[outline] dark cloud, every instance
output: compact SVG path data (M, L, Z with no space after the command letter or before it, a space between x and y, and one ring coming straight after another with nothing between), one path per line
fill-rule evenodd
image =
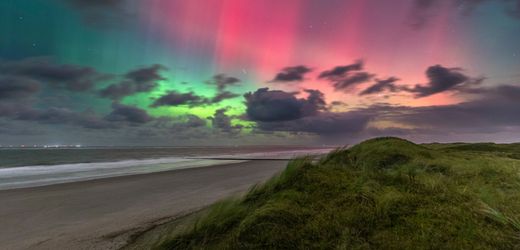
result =
M65 108L55 108L53 107L46 110L39 110L33 109L22 112L17 116L17 120L25 120L36 121L44 123L55 124L65 124L77 120L77 113L69 109Z
M208 80L207 84L208 84L216 86L218 91L220 92L225 90L227 87L236 85L240 83L242 81L241 80L235 77L228 76L224 74L218 74L214 76L213 77L209 82Z
M516 126L520 126L520 90L520 86L506 85L487 89L482 89L480 97L474 100L453 105L423 107L413 108L410 113L403 114L399 118L404 121L408 122L417 126L426 126L439 130L446 129L466 131L481 131L491 130L500 131L500 127Z
M308 89L304 89L304 90L308 95L306 100L304 104L304 109L308 111L307 112L303 112L311 115L314 114L319 111L325 110L327 109L326 107L327 105L325 101L325 97L323 93L322 92L318 90Z
M329 112L321 112L313 116L307 116L297 120L274 122L258 122L257 125L259 129L269 131L303 132L316 134L325 136L342 134L343 135L347 135L359 133L366 127L370 119L369 115L362 112L343 112L339 113Z
M125 79L132 81L136 85L138 92L145 92L149 91L153 89L157 86L157 81L164 80L166 79L160 75L161 70L166 70L166 67L158 64L133 70L125 74Z
M336 90L346 91L359 84L370 81L375 75L367 72L361 71L363 68L363 61L360 60L351 65L339 66L332 69L321 72L318 78L321 79L325 79L330 81Z
M233 86L240 83L240 79L233 77L228 76L224 74L217 74L210 80L205 83L216 87L217 91L215 95L210 98L198 95L191 91L186 93L181 93L177 91L170 91L164 95L155 100L151 107L168 106L176 106L185 105L192 106L207 105L216 104L227 99L235 98L241 96L226 90L229 86Z
M50 86L63 88L72 91L87 91L93 88L96 82L107 78L109 76L98 72L94 68L68 64L58 64L47 58L29 58L18 61L0 61L0 70L1 74L28 78L46 83Z
M456 68L448 68L441 65L435 65L428 67L425 73L428 80L428 82L423 84L417 84L413 87L409 87L404 85L399 85L395 83L400 80L394 77L390 77L386 79L375 79L375 83L358 94L361 95L367 95L385 92L406 92L413 93L416 98L421 98L447 91L469 92L474 90L473 86L477 86L486 78L476 78L470 77L464 74L463 69L455 67Z
M496 127L503 119L490 121L489 118L492 117L496 118L506 110L511 108L500 106L498 108L496 103L480 102L473 102L451 105L450 105L410 108L400 108L400 112L395 117L395 119L401 122L415 126L422 126L431 130L440 131L445 130L446 132L461 131L469 132L471 131L478 130L481 132L487 131L490 127ZM488 111L499 113L493 114ZM505 120L511 121L509 118ZM407 110L409 112L402 112ZM484 108L484 110L479 109Z
M312 69L308 67L303 65L299 65L299 66L286 67L274 77L275 78L269 82L286 82L303 81L304 79L305 74L306 74L312 71Z
M196 106L206 104L208 103L208 100L205 98L195 94L194 92L181 93L176 91L169 91L169 92L155 100L151 105L151 107L170 106L179 106L183 105L192 106Z
M237 94L227 91L220 91L222 92L218 92L212 99L211 97L211 103L218 103L224 100L229 99L235 98L240 96L241 95Z
M267 88L262 88L252 93L246 93L244 96L246 100L247 114L250 119L256 121L275 121L292 120L300 118L303 116L302 109L302 103L293 94L282 91L276 90L271 91Z
M488 88L480 88L473 92L476 96L472 100L456 104L446 105L413 107L407 106L394 106L387 104L374 105L369 107L356 110L353 112L360 112L369 116L375 121L386 121L387 124L394 124L393 126L382 128L371 127L366 129L365 133L370 133L375 132L370 136L395 135L400 134L413 137L418 136L430 140L448 135L452 141L455 137L465 139L468 135L473 134L478 138L482 138L482 136L497 133L509 132L515 134L520 130L520 96L520 86L510 85L503 85L498 87Z
M113 84L108 86L104 88L99 91L99 95L102 97L109 98L113 100L119 100L127 96L133 95L133 94L137 93L136 89L132 82L122 82L118 84Z
M491 93L492 98L495 98L501 100L519 101L520 103L520 86L516 85L502 85L492 88L479 88L483 91L481 93L486 96L488 96L487 92L488 93Z
M399 79L394 77L390 77L386 79L376 79L375 81L376 83L362 91L359 95L364 95L377 94L383 92L395 92L397 91L401 88L394 83L400 80Z
M329 104L332 106L348 106L345 102L339 101L333 101Z
M154 141L156 142L162 140L170 141L189 140L187 141L198 140L203 140L204 145L208 145L207 143L212 140L216 134L214 130L207 126L208 120L199 117L195 115L187 114L173 117L167 116L157 117L151 122L143 127L147 133L155 135Z
M322 71L318 77L320 79L326 79L331 81L335 81L339 79L341 79L347 76L347 74L351 72L352 71L358 71L363 69L363 61L359 60L353 64L342 66L337 66L330 70Z
M191 128L198 127L204 127L206 124L206 120L199 117L195 115L193 115L189 114L191 115L186 115L186 119L184 123L186 126Z
M224 90L215 93L217 94L211 98L207 98L196 94L193 92L182 93L175 91L170 91L164 95L155 100L150 106L152 107L169 106L179 106L186 105L191 107L196 106L216 104L224 100L239 97L240 95Z
M91 111L79 112L74 111L67 108L61 108L51 107L51 108L42 110L23 107L16 110L18 111L11 115L14 115L13 119L17 120L28 121L33 121L46 124L60 125L69 124L91 129L98 129L117 128L118 126L107 121L102 119Z
M248 118L254 121L260 121L264 122L293 120L301 118L305 116L313 115L319 111L325 109L324 105L323 94L317 90L304 90L310 95L305 99L296 97L294 93L290 93L278 90L270 90L267 88L261 88L254 92L249 92L244 95L246 102L246 111Z
M212 123L212 127L221 131L230 133L239 132L242 127L241 125L232 125L232 117L226 115L227 109L223 108L225 109L217 109L212 117L208 117L208 118Z
M7 99L11 100L16 99L24 98L32 96L40 90L40 85L37 81L27 78L20 77L16 76L0 76L0 101Z
M367 82L371 80L374 76L375 75L365 72L358 72L341 80L333 82L333 87L334 85L335 90L347 90L354 86L358 85L358 84Z
M228 76L224 74L217 74L210 80L206 82L207 84L211 85L216 86L217 90L217 92L214 97L210 98L205 101L205 104L213 104L218 103L224 100L229 99L235 98L241 96L238 94L236 94L226 90L228 87L238 85L241 81L241 80L235 77Z
M133 124L141 124L149 122L153 120L153 119L145 110L132 106L125 105L115 102L112 105L112 112L104 118L109 121L120 122L127 122Z
M206 127L207 120L201 118L195 115L189 114L181 116L173 117L165 116L156 118L153 125L156 128L165 129L177 132L191 129L196 128Z
M426 71L426 75L429 80L429 82L425 84L418 84L413 88L406 90L410 92L415 93L416 97L424 97L428 96L453 89L464 84L478 83L479 82L463 74L461 68L447 68L440 65L435 65L429 67Z
M192 115L169 118L154 118L141 108L122 104L116 101L112 103L112 110L107 114L98 115L91 111L80 112L63 104L67 102L60 98L53 102L40 98L33 102L33 98L45 86L57 87L73 90L74 82L89 79L93 84L106 79L106 75L77 66L55 64L46 59L34 59L14 62L0 62L0 119L28 125L32 122L50 125L42 128L61 128L60 124L90 129L110 129L99 133L110 134L114 128L121 133L136 134L143 136L162 136L173 131L180 137L188 138L222 137L221 133L227 133L234 136L240 134L242 126L233 124L234 119L244 119L255 122L253 128L255 133L296 135L300 133L326 136L345 135L389 135L491 133L520 130L520 86L506 85L494 87L484 87L478 84L482 80L467 76L461 68L450 68L435 64L426 70L427 82L410 87L397 84L398 78L375 79L375 83L358 94L365 95L386 92L406 92L414 94L418 98L449 91L471 95L467 102L452 105L417 107L397 106L382 104L357 109L350 107L348 112L338 108L339 112L334 112L334 106L346 105L337 101L328 105L322 92L318 90L305 89L298 93L262 88L245 94L246 115L239 117L226 114L230 109L217 109L213 115L205 119ZM185 105L189 107L214 104L239 96L225 89L239 83L239 79L218 74L209 81L217 90L214 96L207 97L191 92L170 91L153 101L152 107ZM116 100L135 93L152 91L158 86L157 82L164 79L160 73L165 67L154 65L130 71L118 78L118 83L105 88L106 96ZM344 89L372 79L373 75L363 71L363 63L359 61L350 65L340 66L321 72L319 78L331 81L336 89ZM9 129L3 128L0 133L8 134ZM391 125L379 129L378 124ZM58 92L65 95L69 92ZM52 98L58 97L53 93Z
M331 111L341 109L349 106L348 105L348 104L342 101L333 101L328 105L327 109Z
M294 93L288 93L283 91L275 90L270 91L266 88L262 88L253 93L249 93L245 94L248 118L257 122L257 128L263 131L280 131L296 133L300 132L323 135L348 134L356 133L362 130L368 123L370 116L361 112L341 112L337 113L328 111L327 103L325 101L323 93L318 90L313 90L307 89L303 91L308 94L307 98L296 98Z
M263 131L282 131L298 133L302 132L326 136L334 136L342 134L352 136L377 136L394 135L425 138L429 140L445 135L460 136L459 139L471 134L482 135L492 133L512 132L517 133L520 129L520 86L507 85L490 88L480 88L476 99L462 103L449 105L415 107L405 106L395 106L387 104L379 104L346 112L319 112L312 116L307 116L296 120L272 122L257 122L257 128ZM373 127L371 122L384 121L391 126L381 127Z
M119 83L110 85L107 87L99 91L99 95L102 97L109 98L113 100L119 100L123 98L137 93L141 93L150 92L158 86L158 81L166 79L160 75L161 71L166 69L164 66L155 64L149 67L140 68L129 72L124 75L124 79Z

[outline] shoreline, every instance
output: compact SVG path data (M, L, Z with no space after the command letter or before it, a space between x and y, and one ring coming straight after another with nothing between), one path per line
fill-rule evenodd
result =
M172 219L203 208L225 197L240 194L248 190L250 186L268 179L285 168L287 161L272 161L262 160L173 170L161 172L123 176L44 186L4 190L0 190L0 199L4 205L0 207L0 249L22 249L26 248L47 249L58 248L83 249L123 247L131 236L163 221Z

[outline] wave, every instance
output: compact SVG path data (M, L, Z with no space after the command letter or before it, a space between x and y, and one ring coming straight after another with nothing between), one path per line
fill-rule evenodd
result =
M293 158L302 156L311 155L309 156L316 155L322 155L330 152L333 148L322 148L320 149L316 149L294 150L278 151L258 152L250 153L232 154L212 155L195 157L191 157L191 159L225 159L248 160L257 160L261 159L268 160L289 160Z
M142 174L180 169L212 166L223 164L237 163L254 159L288 159L304 155L312 155L323 154L331 150L329 149L317 149L313 150L297 150L285 151L265 152L241 154L211 155L203 156L195 158L181 157L171 157L137 160L128 160L109 162L83 163L52 165L46 165L26 166L7 168L0 168L0 190L41 186L55 184L81 181L120 176Z

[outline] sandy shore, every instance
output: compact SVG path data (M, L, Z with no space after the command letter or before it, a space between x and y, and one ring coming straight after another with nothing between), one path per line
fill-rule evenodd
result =
M251 161L241 163L130 176L119 177L41 187L0 191L0 249L116 249L123 246L129 236L163 219L189 212L208 205L224 197L246 191L253 184L266 180L285 167L287 161Z

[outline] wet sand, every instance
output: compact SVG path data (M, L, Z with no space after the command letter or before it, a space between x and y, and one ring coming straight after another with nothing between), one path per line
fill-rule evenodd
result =
M252 185L267 179L283 169L287 162L262 160L223 165L138 175L118 177L40 187L0 191L0 249L117 249L123 246L131 235L141 231L160 221L197 210L225 197L245 192Z

